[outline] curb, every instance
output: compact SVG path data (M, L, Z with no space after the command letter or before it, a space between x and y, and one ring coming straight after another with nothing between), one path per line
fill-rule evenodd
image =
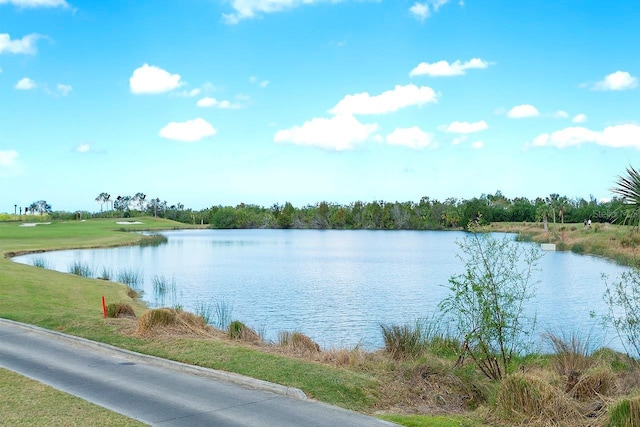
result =
M257 379L234 373L206 368L143 354L120 348L107 344L93 341L83 338L7 319L0 319L0 322L7 323L25 329L39 333L52 336L60 340L66 341L72 344L90 347L111 353L111 354L147 363L192 374L207 377L216 380L228 382L244 386L249 388L261 390L301 400L309 400L304 392L298 388L290 387Z

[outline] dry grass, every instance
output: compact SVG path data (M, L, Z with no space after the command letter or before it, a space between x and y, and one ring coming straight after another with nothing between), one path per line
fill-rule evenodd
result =
M140 316L137 322L136 334L144 336L147 335L183 335L192 336L209 337L214 335L214 329L206 323L202 317L191 313L168 308L161 308L147 311Z
M112 318L121 318L126 317L135 318L136 316L133 308L130 304L124 303L113 303L107 305L107 317Z
M227 332L227 337L233 340L241 341L253 344L259 344L263 342L263 341L259 334L253 329L247 326L243 323L237 320L230 323Z
M310 354L312 355L320 352L320 346L316 343L308 336L299 332L282 331L278 333L278 344L282 347L288 347L292 352L303 355Z
M504 420L510 420L528 425L584 425L585 419L577 403L557 388L538 377L530 374L517 373L508 376L500 383L496 398L497 414Z

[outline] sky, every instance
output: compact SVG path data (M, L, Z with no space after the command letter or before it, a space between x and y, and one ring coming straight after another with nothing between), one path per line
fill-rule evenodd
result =
M506 196L534 198L556 193L573 198L609 199L616 179L630 165L640 167L640 1L566 0L417 0L0 0L0 213L44 199L56 210L100 210L95 198L103 191L115 196L139 193L194 209L243 203L267 206L288 201L299 207L323 201L345 204L359 200L419 201L421 197L466 199L500 191Z

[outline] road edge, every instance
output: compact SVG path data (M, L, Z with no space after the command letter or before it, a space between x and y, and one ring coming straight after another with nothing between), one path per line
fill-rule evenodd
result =
M104 343L94 341L84 338L8 319L0 318L0 322L4 322L31 331L52 336L75 345L81 345L96 348L129 359L143 361L159 366L170 368L176 370L244 386L249 388L261 390L301 400L309 400L305 393L299 388L290 387L257 379L234 373L197 366L158 357L135 352Z

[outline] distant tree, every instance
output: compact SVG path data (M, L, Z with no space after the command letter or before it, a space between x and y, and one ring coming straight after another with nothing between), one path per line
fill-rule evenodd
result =
M147 196L144 194L140 192L139 192L135 194L131 200L132 202L138 206L138 210L142 211L144 210L145 200Z
M290 202L286 202L285 205L279 213L277 218L277 222L280 228L287 229L292 227L295 213L295 209Z
M626 223L628 222L640 228L640 172L630 165L626 169L626 175L620 175L611 191L616 194L622 197L624 205L625 206L623 211Z
M51 205L49 205L46 201L42 200L36 202L34 202L30 205L28 209L33 213L43 214L47 213L51 213ZM27 209L26 207L25 210Z
M108 193L104 192L102 192L96 197L95 201L100 204L101 213L103 210L103 205L108 202L108 198L111 196Z
M131 196L118 196L115 200L114 205L114 209L121 212L122 213L129 211L130 207L131 200Z

